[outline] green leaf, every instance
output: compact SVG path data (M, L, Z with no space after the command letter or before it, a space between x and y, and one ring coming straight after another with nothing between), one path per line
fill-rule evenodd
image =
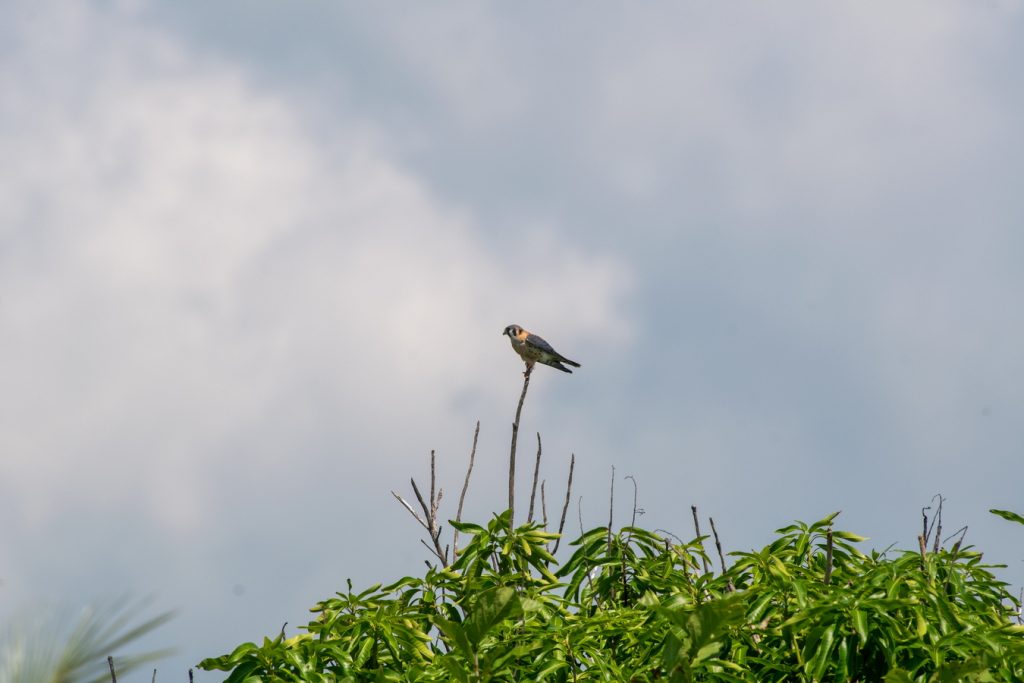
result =
M449 520L449 524L455 529L463 533L473 534L477 534L485 531L484 527L476 524L465 522L457 522L453 520Z
M353 665L356 668L362 668L369 659L370 657L375 640L368 637L369 638L364 638L354 658Z
M521 612L521 606L514 589L509 587L498 587L486 591L478 595L474 602L464 623L466 636L476 649L482 641L495 626L503 620L517 612Z
M833 648L836 625L832 624L823 629L819 639L816 650L812 657L805 668L805 671L811 676L812 680L822 680L830 663L830 656Z
M865 612L861 609L855 608L852 612L852 617L854 628L859 636L861 648L868 642L868 624Z
M472 659L474 652L473 647L462 624L442 618L438 616L434 616L431 620L451 642L454 647L462 654L469 659Z
M913 683L913 679L908 671L898 668L892 668L887 674L884 679L884 683Z
M995 509L990 509L989 512L1010 521L1022 524L1024 524L1024 516L1010 511Z
M470 683L470 673L457 661L450 656L440 659L441 664L454 679L460 683Z

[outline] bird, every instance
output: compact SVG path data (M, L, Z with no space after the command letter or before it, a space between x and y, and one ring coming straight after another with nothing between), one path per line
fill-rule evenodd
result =
M580 364L561 355L546 341L538 335L533 334L516 324L506 326L502 334L509 336L512 347L522 358L527 366L523 376L529 375L535 363L539 362L567 373L573 372L562 363L578 368Z

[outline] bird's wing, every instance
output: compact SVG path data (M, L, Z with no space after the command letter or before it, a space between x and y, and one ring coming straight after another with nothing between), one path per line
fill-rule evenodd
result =
M542 338L532 333L527 335L526 339L526 343L542 351L558 356L559 354L555 351L551 345Z

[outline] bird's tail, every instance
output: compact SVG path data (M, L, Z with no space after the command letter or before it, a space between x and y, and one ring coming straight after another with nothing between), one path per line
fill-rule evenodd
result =
M578 368L582 366L578 363L574 361L568 359L564 357L563 357L559 360L573 367L574 367Z

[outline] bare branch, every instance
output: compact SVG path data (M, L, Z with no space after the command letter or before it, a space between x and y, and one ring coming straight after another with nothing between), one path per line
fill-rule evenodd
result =
M719 537L713 518L708 517L711 526L717 551L720 561L721 571L723 575L726 573L726 567L722 548ZM732 585L730 581L730 590L732 590Z
M607 535L607 546L610 552L612 545L612 528L613 522L614 500L615 467L612 466L611 484L610 491L609 516Z
M546 480L542 480L540 489L541 491L541 500L543 520L543 526L545 529L547 528L548 520L546 508L546 503L545 486Z
M464 502L474 464L480 428L480 421L478 420L476 424L470 456L469 463L459 501L456 518L456 522L461 522ZM454 532L452 548L454 553L453 557L458 554L458 531L457 528Z
M535 500L535 496L537 488L542 451L541 437L539 431L537 434L537 441L538 445L532 484L529 509L527 521L529 523L533 521L533 517Z
M446 565L447 563L440 550L439 551L439 546L432 547L424 540L420 538L420 542L435 556L441 561L443 565Z
M434 489L435 480L434 471L434 450L431 453L431 493L430 506L425 502L421 493L414 479L410 479L414 492L423 511L426 519L425 527L434 545L434 549L432 551L445 567L447 564L447 560L439 542L440 530L437 526L436 518L436 514L439 498L435 496Z
M691 505L691 510L693 518L696 535L699 540L702 552L702 560L705 573L711 573L711 568L710 563L704 551L704 547L699 522L697 508L695 505Z
M961 536L960 537L955 544L953 550L954 555L958 550L961 545L966 533L969 527L965 525L943 540L943 543L947 543L951 539L957 536Z
M427 524L412 507L411 505L395 492L391 491L392 495L401 503L420 525L429 531L429 527Z
M108 656L107 660L110 672L111 678L112 683L117 683L114 665L112 656Z
M428 524L427 528L429 532L431 529L431 516L430 509L424 500L414 479L412 477L410 481L415 494L422 509Z
M582 496L580 496L578 500L578 521L581 537L584 532L582 517Z
M630 526L635 527L636 518L638 510L637 506L638 490L638 486L635 477L629 474L625 479L631 480L634 488L633 505L631 521Z
M559 537L556 541L554 548L553 553L557 552L564 528L567 512L570 502L571 491L575 459L575 457L572 453L570 464L565 500L558 529Z
M938 553L940 546L940 542L942 531L942 511L944 499L942 496L937 494L939 499L939 503L935 521L936 528L935 532L934 541L933 552Z
M430 503L430 516L431 526L434 526L433 521L435 519L436 507L436 496L435 492L436 478L436 457L435 450L432 449L430 453L430 495L429 499Z
M524 380L522 392L519 400L516 412L515 420L512 427L512 434L509 463L509 479L508 484L509 494L508 507L510 511L510 528L514 528L515 484L516 457L517 439L522 409L529 384L530 377L532 372L532 366L528 366L524 374Z
M932 509L929 505L921 509L923 529L922 527L922 538L924 539L924 543L927 544L929 536L929 529L927 513L924 511Z

